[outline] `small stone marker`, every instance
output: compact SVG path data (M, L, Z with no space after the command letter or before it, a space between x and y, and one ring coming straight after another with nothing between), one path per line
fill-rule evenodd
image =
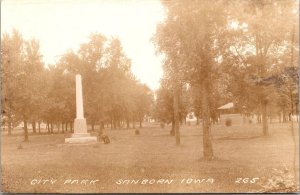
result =
M91 137L89 133L87 133L87 128L86 119L84 118L83 105L82 86L81 75L77 74L76 77L76 118L74 121L74 132L70 138L65 138L65 143L84 143L97 142L97 137L92 136Z

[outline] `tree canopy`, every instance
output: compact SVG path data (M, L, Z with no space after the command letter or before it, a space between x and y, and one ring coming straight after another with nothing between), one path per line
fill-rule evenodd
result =
M3 92L2 101L2 112L10 134L15 120L17 124L22 120L24 124L24 140L28 141L28 123L32 124L33 133L36 133L36 123L40 124L42 122L47 124L48 133L53 133L54 126L57 126L57 130L63 132L74 127L72 124L75 117L75 74L81 74L83 79L84 109L88 122L92 126L92 130L95 130L95 125L99 125L102 131L104 126L110 124L112 128L120 128L126 125L129 129L130 122L134 127L135 122L139 122L141 128L145 115L150 115L150 111L153 104L153 93L148 87L135 78L131 71L131 61L124 53L120 40L113 38L109 39L102 35L97 33L91 34L87 43L82 43L78 51L67 51L56 64L45 66L39 50L39 44L37 40L24 40L18 31L14 30L12 35L5 33L2 37L1 53L3 57L2 76L2 88Z

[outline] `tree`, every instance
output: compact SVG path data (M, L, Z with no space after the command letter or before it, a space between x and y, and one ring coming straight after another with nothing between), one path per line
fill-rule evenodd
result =
M84 100L85 110L85 115L92 126L93 131L96 123L100 123L100 132L104 128L104 124L110 123L112 128L121 128L126 120L128 129L131 120L134 127L136 120L139 120L141 126L142 125L142 121L149 108L148 103L153 95L147 87L140 84L133 75L130 70L131 64L131 60L124 54L120 40L113 38L109 40L101 34L91 34L89 41L87 43L83 43L77 52L70 51L64 54L57 65L60 73L66 76L69 75L81 74L83 79ZM60 88L57 85L55 89ZM61 82L59 85L63 86Z
M166 124L172 123L172 130L174 130L174 124L173 103L172 92L171 90L166 83L165 80L162 79L160 84L161 84L160 88L156 91L156 99L155 104L156 102L155 109L155 118L159 120L163 123L168 123Z
M170 87L172 91L173 105L173 119L174 129L175 135L176 145L180 145L179 109L180 93L183 85L183 81L182 66L184 62L183 56L177 54L181 54L180 43L177 39L178 39L177 34L173 32L178 27L178 23L176 23L176 17L173 16L170 10L172 6L167 1L163 1L164 5L168 11L168 17L165 22L162 23L157 26L157 31L155 36L153 40L157 47L157 51L161 53L165 54L165 58L163 66L165 77L169 81ZM178 5L178 2L174 3L173 3Z
M22 63L23 47L23 39L19 32L14 29L11 35L4 33L1 40L1 44L2 70L1 69L2 75L2 85L1 106L2 110L1 111L4 117L6 117L6 123L8 127L8 134L10 135L13 128L13 120L19 121L19 117L17 114L17 106L18 96L17 92L19 89L18 87L20 82L19 77L21 72L20 68Z
M30 112L30 114L28 114L28 120L32 123L33 133L36 133L36 121L38 120L45 95L42 90L43 88L43 82L42 82L44 71L44 65L42 61L42 57L39 50L39 45L38 41L33 39L34 40L26 41L25 44L24 67L24 70L26 74L26 85L27 85L25 90L28 90L28 93L30 100L27 101L31 103L27 105L28 112Z
M280 72L280 65L282 62L282 54L286 53L289 47L290 33L293 28L296 15L292 13L295 6L295 1L264 1L245 1L238 3L239 9L235 9L231 14L231 18L237 27L232 30L232 37L228 39L228 49L232 54L233 61L237 62L237 66L233 70L244 74L246 79L241 80L240 83L247 86L243 97L250 96L247 99L248 104L252 104L260 105L257 111L259 116L261 115L263 134L265 136L269 135L267 117L268 119L268 107L270 107L276 89L272 86L259 85L260 81L265 79L276 73ZM241 93L238 89L234 94L238 95L236 92Z
M31 120L33 124L34 133L36 133L35 127L36 113L38 113L39 108L42 97L40 91L42 88L41 82L41 77L43 72L44 66L43 67L42 57L39 50L39 44L37 40L31 40L25 42L24 49L24 56L23 65L21 66L22 72L22 76L20 80L23 82L19 85L23 88L19 92L19 98L20 102L19 107L19 113L22 117L24 124L24 130L25 136L24 141L28 141L28 129L27 125Z
M143 84L137 83L136 89L134 93L135 95L136 100L135 102L137 111L136 109L136 111L137 117L139 121L139 127L142 128L142 123L146 115L150 115L150 110L154 100L153 99L153 94L152 92L147 85Z
M211 138L211 130L210 117L211 109L209 105L209 99L212 94L212 85L213 81L216 77L216 71L218 63L218 58L220 55L220 48L222 44L222 35L227 23L226 18L227 14L225 11L226 3L222 1L162 1L167 10L167 19L162 25L158 27L157 36L160 37L161 42L157 41L159 46L163 48L160 51L167 54L167 58L176 65L177 69L173 71L169 68L170 73L178 72L182 73L180 77L186 82L190 83L190 85L198 88L201 94L197 97L201 98L201 108L203 120L203 155L206 160L211 160L213 157L213 152Z
M24 41L20 33L14 30L11 36L4 34L2 41L3 41L3 45L1 49L3 58L3 75L4 107L4 112L8 119L9 133L10 135L12 118L13 117L23 120L24 126L24 141L28 141L28 129L27 124L32 120L36 120L36 119L42 97L39 92L42 86L40 82L43 69L42 57L39 51L39 43L35 40ZM33 125L35 131L35 124L34 126Z

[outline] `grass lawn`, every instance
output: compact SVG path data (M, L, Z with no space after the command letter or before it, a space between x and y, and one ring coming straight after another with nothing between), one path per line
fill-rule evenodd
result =
M260 124L234 124L230 127L226 127L223 123L212 126L214 154L216 158L209 162L202 160L202 128L198 126L181 126L181 146L175 146L175 138L169 135L170 125L163 129L157 124L140 128L140 135L135 135L134 129L104 130L111 140L110 144L99 143L91 145L64 145L64 138L71 134L37 135L30 136L27 143L22 142L23 136L10 136L2 135L1 149L2 181L2 191L6 192L51 193L73 193L128 192L259 192L268 180L276 176L276 170L288 169L287 174L291 173L293 162L293 144L288 123L284 124L277 123L269 124L270 137L261 137L262 132ZM297 168L298 166L298 125L295 122L297 142ZM247 182L245 178L258 178L255 183ZM243 178L245 182L236 183L239 178ZM24 149L17 149L20 143ZM125 180L129 180L134 183L127 184ZM38 180L52 180L53 181L41 181L37 184Z

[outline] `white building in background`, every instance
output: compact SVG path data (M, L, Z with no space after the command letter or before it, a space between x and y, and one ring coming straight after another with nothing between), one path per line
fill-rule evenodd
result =
M187 114L186 118L186 122L193 122L197 121L197 117L196 117L194 112L191 112Z
M146 115L144 118L143 122L144 120L144 122L153 123L155 122L155 118L154 120L151 116Z
M237 109L233 102L229 102L231 103L228 103L218 108L219 113L222 114L237 114Z

